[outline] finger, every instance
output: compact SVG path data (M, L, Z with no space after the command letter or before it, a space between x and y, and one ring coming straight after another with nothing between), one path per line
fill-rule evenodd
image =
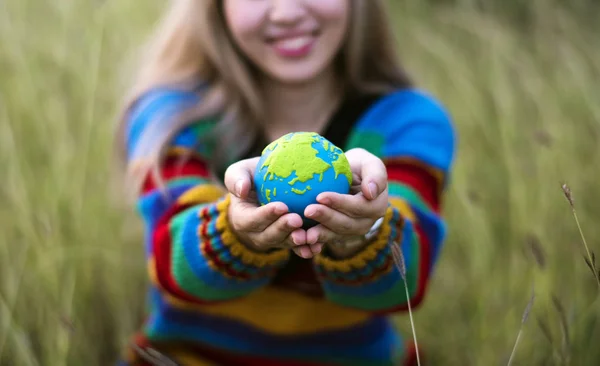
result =
M294 253L300 257L303 258L308 259L313 257L314 255L309 245L300 245L302 246L297 246L293 248Z
M300 228L293 231L285 238L285 240L275 247L279 248L292 249L302 245L306 245L306 231Z
M319 254L322 251L323 245L322 243L319 243L315 244L309 245L311 252L312 250L313 255Z
M295 233L301 232L304 233L304 230L300 229L297 229L293 231L279 243L277 243L270 246L274 248L288 249L292 249L298 246L307 244L306 243L306 234L302 234L302 240L296 239L294 239ZM303 244L297 244L293 241L295 240Z
M293 247L292 249L297 255L302 257L305 258L309 258L313 257L318 254L322 252L323 244L321 243L316 243L318 244L308 245L304 245Z
M254 170L259 159L258 157L254 158L239 161L229 166L225 172L224 181L226 187L229 192L240 198L246 198L252 187Z
M257 206L252 203L236 197L232 195L231 200L230 221L232 223L234 230L248 232L261 232L278 219L284 214L288 212L287 206L281 202L272 202L263 206Z
M308 230L306 234L306 243L310 245L316 245L322 243L333 243L342 240L343 236L335 233L326 227L322 225L316 225Z
M306 231L302 229L298 229L293 231L290 235L289 240L291 244L290 248L291 247L306 244Z
M318 222L332 231L336 233L345 235L350 234L363 234L368 231L373 222L373 218L363 217L351 217L341 212L324 205L318 204L312 204L307 207L305 211L305 216Z
M301 218L298 214L291 213L281 216L270 225L269 225L263 230L252 238L257 243L264 244L270 246L280 246L287 241L291 241L290 235L302 226L303 222Z
M347 195L334 192L325 192L318 195L316 200L321 204L343 213L354 218L369 218L376 219L384 215L388 205L388 195L386 190L382 194L378 195L374 200L368 200L363 194Z
M360 192L362 192L361 183L362 183L362 179L358 173L354 172L352 172L353 179L352 184L350 188L350 193L352 194L356 194Z
M349 150L346 155L351 166L351 170L355 173L360 176L361 188L362 193L370 200L373 200L387 188L387 171L384 163L378 157L363 149L358 148Z

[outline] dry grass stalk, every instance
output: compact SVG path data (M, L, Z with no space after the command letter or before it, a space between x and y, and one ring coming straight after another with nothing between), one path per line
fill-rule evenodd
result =
M143 348L133 343L132 347L143 360L155 366L181 366L168 357L164 355L158 351L150 347Z
M67 316L65 315L61 315L59 318L59 320L62 326L66 329L72 334L75 333L75 327L72 320Z
M554 347L554 338L551 331L549 326L548 325L544 320L537 316L536 320L539 327L542 332L552 347L553 345Z
M406 269L404 257L399 243L395 242L391 242L391 251L394 262L399 271L401 276L404 283L405 288L410 320L414 343L417 360L417 365L421 366L418 345L413 317L412 312L410 300L410 295L408 289L408 285L406 279Z
M556 349L554 337L550 328L547 322L541 318L540 317L536 317L537 323L542 333L548 341L551 347L552 351L552 356L555 360L562 356L562 358L563 362L565 358L563 353L561 353L557 358L557 349Z
M562 337L561 354L564 362L567 362L569 358L571 345L570 344L570 335L569 326L565 309L560 300L557 296L553 295L552 300L554 306L559 315Z
M562 189L564 194L570 205L572 213L574 217L576 224L578 228L581 239L587 254L587 258L584 257L586 263L592 272L595 279L597 283L598 288L600 291L600 268L596 267L595 257L595 253L590 250L580 225L576 211L573 197L572 192L570 188L567 184L562 184Z
M519 330L508 362L508 366L512 364L516 351L522 335L524 325L526 322L528 318L534 303L535 295L535 293L532 289L532 293L529 301L527 304L522 316L522 318Z
M545 269L546 260L546 256L542 246L539 239L536 235L530 234L526 239L527 244L534 259L537 264L541 269Z

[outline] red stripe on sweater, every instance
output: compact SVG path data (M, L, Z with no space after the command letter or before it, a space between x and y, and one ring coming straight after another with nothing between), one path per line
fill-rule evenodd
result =
M438 214L440 207L440 197L438 183L437 179L426 170L419 166L408 163L403 163L395 162L387 165L388 180L395 182L398 182L413 188L421 197L424 201L428 203L433 210Z
M411 306L416 307L420 305L425 295L427 287L429 283L429 278L432 252L429 238L420 225L414 225L418 239L420 254L418 282L417 291L414 297L411 301Z
M181 161L181 157L171 156L173 157L167 157L164 162L161 169L161 178L166 182L174 178L191 177L198 177L206 179L210 178L210 173L206 163L196 158L191 157L186 161L182 163ZM154 178L153 174L149 173L146 178L142 188L142 193L145 194L152 190L157 188L157 183Z
M396 162L388 164L388 180L399 182L413 188L430 207L438 214L440 213L440 203L441 199L438 184L438 180L427 170L417 165L406 162ZM414 222L413 227L417 236L419 249L418 279L416 292L411 299L411 307L416 308L422 303L429 283L429 277L432 253L430 241L419 222ZM381 311L381 313L390 313L408 310L408 304Z
M416 309L422 302L426 293L427 288L429 284L429 270L431 263L431 247L428 236L426 235L421 226L417 224L418 225L413 225L417 235L419 248L419 260L418 267L419 265L416 293L410 298L410 304L412 309ZM408 303L385 309L381 309L374 312L376 314L385 315L408 310Z
M250 275L247 273L238 272L234 269L227 263L224 262L220 259L212 246L210 241L205 240L203 244L205 253L208 258L217 269L225 273L230 276L241 279L249 279Z
M209 301L200 299L189 294L179 287L173 276L171 266L171 259L172 245L170 231L170 221L177 213L181 212L191 205L175 205L168 210L159 220L153 233L152 241L152 246L155 262L157 279L162 288L174 296L185 301L197 304L216 303L221 301Z
M202 247L204 250L208 260L219 270L233 277L244 279L248 279L251 277L246 273L239 272L232 268L230 264L222 261L219 257L219 253L216 252L208 232L209 222L212 220L216 220L216 218L211 218L209 211L209 206L205 206L201 211L199 215L201 218L203 223L201 224L199 229L200 233L200 240L202 240Z

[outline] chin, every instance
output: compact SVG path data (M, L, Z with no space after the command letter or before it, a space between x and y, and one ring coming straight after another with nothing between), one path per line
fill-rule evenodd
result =
M325 67L316 67L313 65L308 65L305 67L296 66L288 67L281 67L269 69L267 72L271 78L278 81L282 83L297 84L301 84L309 82L319 77L325 71Z

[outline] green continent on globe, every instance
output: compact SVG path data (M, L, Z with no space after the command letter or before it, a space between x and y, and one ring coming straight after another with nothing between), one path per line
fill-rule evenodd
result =
M285 180L295 172L296 176L287 183L292 187L297 181L305 182L311 179L315 174L319 175L319 182L322 182L323 174L330 168L334 169L336 180L339 175L345 176L350 186L352 182L352 175L349 163L342 150L323 138L318 133L300 132L295 132L283 136L269 144L263 151L263 155L270 150L277 149L277 153L271 153L264 161L259 170L267 168L263 180L270 180L276 179ZM331 164L318 156L319 151L313 147L313 143L320 143L329 156ZM310 185L303 189L290 188L295 194L302 194L311 189ZM277 192L268 190L266 194L268 201L271 201L272 196L276 196Z

